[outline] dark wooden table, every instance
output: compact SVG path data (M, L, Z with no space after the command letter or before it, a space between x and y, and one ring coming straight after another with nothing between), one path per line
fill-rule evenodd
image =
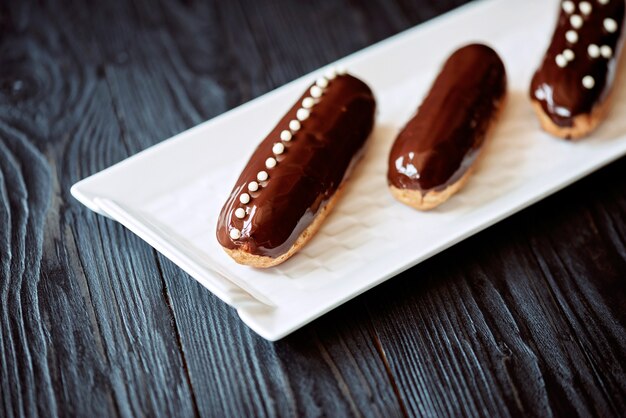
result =
M622 159L561 192L437 256L334 311L278 343L263 341L238 320L236 313L141 240L116 223L90 212L69 195L70 185L137 152L343 56L460 5L464 0L266 2L251 0L207 1L64 1L1 0L0 13L0 416L321 416L626 416L626 159Z

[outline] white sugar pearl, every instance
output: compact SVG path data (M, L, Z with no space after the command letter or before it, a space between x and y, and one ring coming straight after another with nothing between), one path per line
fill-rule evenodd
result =
M319 87L322 88L326 88L328 85L328 80L324 77L320 77L322 78L317 79L315 84Z
M235 216L240 219L242 219L244 218L246 214L245 209L241 208L237 208L235 211Z
M303 121L307 119L310 115L310 111L308 109L302 108L297 110L296 116L299 121Z
M566 40L570 43L576 43L578 40L578 34L577 32L573 30L570 30L566 32L565 37L566 35Z
M592 89L595 85L595 81L593 77L588 75L583 78L582 81L583 86L588 89Z
M583 24L583 20L581 16L579 15L572 15L570 18L570 23L572 27L576 29L580 29L581 28Z
M280 135L280 139L283 141L287 142L291 140L292 139L292 135L290 131L286 130L283 130Z
M315 85L316 86L312 86L310 90L310 93L313 98L319 98L322 96L323 92L321 88L319 86Z
M568 62L569 61L573 61L575 57L575 56L574 52L570 49L565 49L562 54Z
M244 193L242 194L241 194L239 199L242 204L246 204L250 202L250 195L246 194L248 193Z
M575 6L573 2L568 0L569 1L565 1L562 3L562 7L565 12L569 14L574 12L575 10Z
M610 0L598 0L598 3L602 4L600 5L605 5L609 3Z
M339 67L336 67L336 72L338 75L342 75L346 74L347 71L345 67L341 66L337 66Z
M258 184L256 181L253 181L248 184L248 189L252 192L254 192L258 190L259 189L259 185Z
M540 89L539 89L535 91L535 96L538 100L542 101L546 99L546 94L544 90Z
M239 239L241 237L241 233L239 229L234 228L230 230L229 234L232 239L235 240Z
M315 102L315 100L314 99L310 97L307 97L303 99L302 104L303 108L308 109L312 108L314 106Z
M579 9L584 15L588 15L590 14L592 10L592 6L589 2L585 1L582 1L579 5Z
M290 127L291 131L296 132L301 128L301 124L300 123L298 120L291 120L289 124L289 129Z
M600 55L600 49L597 45L593 44L590 44L588 47L588 53L591 58L598 58Z
M257 175L257 180L262 182L268 180L269 177L267 172L265 171L260 171Z
M556 56L555 61L557 65L561 68L562 68L566 67L568 62L566 58L562 55L560 54Z
M612 49L608 45L604 45L600 48L600 52L603 57L607 59L610 59L612 56Z
M265 160L267 161L265 163L266 167L270 169L275 167L277 163L276 159L272 157L271 157Z
M605 28L607 32L612 33L616 32L618 27L617 22L613 19L609 18L605 18L603 22L604 28Z
M334 68L330 68L332 69L327 70L325 74L325 78L329 80L333 80L336 76L337 74L335 69Z
M285 146L281 143L275 143L272 149L273 153L277 155L279 155L283 153L285 149Z

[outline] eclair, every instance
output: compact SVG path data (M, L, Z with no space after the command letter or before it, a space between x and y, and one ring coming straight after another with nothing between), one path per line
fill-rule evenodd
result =
M555 30L550 44L540 66L534 75L530 88L530 96L542 128L550 134L567 139L576 139L586 136L602 122L608 112L610 94L614 84L622 45L625 8L625 0L571 1L567 0L560 3L560 12Z
M281 264L304 246L314 235L337 202L346 181L363 152L364 146L373 128L376 104L372 91L364 82L340 70L332 70L318 80L304 93L258 146L247 163L222 209L218 219L216 235L221 246L238 263L259 268L265 268Z
M457 50L448 58L418 110L399 133L392 147L388 162L388 185L393 196L401 202L420 210L432 209L444 202L465 184L472 172L485 140L506 96L507 82L505 67L497 53L489 47L481 44L471 44Z

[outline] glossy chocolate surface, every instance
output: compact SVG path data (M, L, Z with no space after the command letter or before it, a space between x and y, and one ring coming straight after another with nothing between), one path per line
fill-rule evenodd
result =
M310 96L309 90L300 98L256 149L238 180L220 214L217 227L217 239L223 247L243 250L251 254L276 257L287 252L304 230L333 195L358 156L373 128L375 108L375 102L372 92L366 84L351 75L339 75L330 81L318 103L311 108L310 117L301 122L301 127L289 142L280 141L280 133L284 130L289 130L289 122L296 119L296 113L302 106L303 99ZM281 142L285 145L285 152L275 157L279 164L269 170L265 165L266 158L274 156L272 145ZM259 182L261 186L257 192L248 192L247 183L256 180L258 171L265 171L270 175L267 181ZM246 191L253 199L246 205L240 203L239 196ZM234 227L242 232L240 239L232 239L228 232ZM241 207L248 211L243 220L235 217L235 210Z
M446 62L416 114L407 124L399 134L390 153L388 169L388 183L398 188L425 191L435 190L439 191L458 180L474 161L478 150L483 144L486 131L506 92L506 73L504 65L495 51L484 45L472 44L455 51Z
M571 127L576 116L590 113L596 105L603 102L613 83L621 44L622 29L624 24L625 0L610 0L603 6L598 0L585 2L593 8L587 16L581 10L581 1L570 1L575 7L573 12L566 11L563 2L559 3L560 13L552 39L541 65L532 79L530 90L530 97L540 103L544 111L556 125L563 127ZM593 58L588 51L591 44L597 47L607 46L611 51L610 58L600 55ZM567 49L572 50L574 58L562 68L557 63L557 56ZM604 24L607 18L612 20L617 24L615 32L608 31ZM591 76L595 82L593 88L586 88L582 81L585 76ZM582 17L582 26L576 30L572 23L573 15ZM571 42L574 38L567 39L567 31L575 31L577 42Z

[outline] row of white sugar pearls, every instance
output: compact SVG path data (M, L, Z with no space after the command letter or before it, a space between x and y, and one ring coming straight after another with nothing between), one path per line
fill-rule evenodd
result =
M569 21L571 26L575 29L580 29L584 22L583 18L579 15L574 13L576 10L576 6L572 0L564 0L562 6L564 12L571 15ZM588 54L593 60L601 56L607 59L611 58L613 54L612 50L608 45L598 46L594 44L590 44L587 49ZM566 67L575 57L572 49L566 49L555 57L556 64L562 68ZM603 23L604 29L610 33L614 33L617 29L617 22L611 18L604 18ZM586 16L591 14L593 7L591 3L587 1L583 1L578 4L579 11ZM577 43L579 38L578 33L574 30L568 30L565 35L567 41L571 44ZM591 75L583 76L582 83L585 88L590 89L595 86L595 80ZM608 4L610 0L596 0L600 5L604 5Z
M279 136L281 141L274 144L272 150L274 156L266 159L265 163L266 169L273 169L278 163L276 156L283 154L285 150L285 146L282 142L288 142L292 140L295 133L301 129L301 123L308 119L313 106L318 103L330 81L334 80L337 75L342 75L346 73L345 67L335 67L326 71L322 77L318 78L313 86L309 90L310 97L306 97L302 100L301 107L296 112L296 119L289 121L289 130L283 130ZM235 216L239 219L243 219L248 213L247 208L240 207L235 210ZM262 182L266 181L270 178L268 172L264 170L257 173L257 181ZM251 196L247 193L242 193L239 198L240 203L247 205L251 200ZM249 192L254 192L258 191L260 186L258 182L252 181L247 185ZM239 239L241 236L241 231L236 228L231 228L229 234L232 239Z
M562 1L562 8L566 13L570 14L575 13L576 7L573 1L569 0ZM583 1L579 3L579 9L584 15L588 15L592 12L593 8L592 4L588 1ZM600 5L604 5L608 4L611 0L596 0Z

